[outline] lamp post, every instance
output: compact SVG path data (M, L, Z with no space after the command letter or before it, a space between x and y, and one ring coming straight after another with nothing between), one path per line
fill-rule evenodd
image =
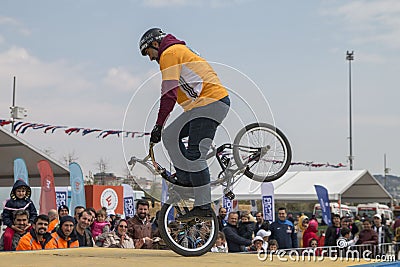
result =
M351 84L351 61L354 60L354 51L349 52L348 50L346 53L346 60L348 60L349 64L349 158L348 156L349 160L350 170L353 170L353 158L352 139L352 101Z

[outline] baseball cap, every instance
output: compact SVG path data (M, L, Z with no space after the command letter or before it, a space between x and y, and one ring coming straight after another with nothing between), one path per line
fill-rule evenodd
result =
M379 214L375 214L374 217L375 218L377 218L381 220L382 219L380 215Z

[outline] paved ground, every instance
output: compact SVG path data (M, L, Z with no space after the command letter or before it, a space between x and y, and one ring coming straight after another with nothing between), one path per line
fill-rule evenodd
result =
M17 266L60 267L64 266L73 267L78 267L86 266L99 267L103 266L112 267L117 266L121 267L130 266L163 267L167 266L182 267L225 266L233 267L274 266L317 266L322 267L353 266L370 263L365 261L333 261L328 258L323 261L303 261L295 262L291 260L284 262L275 257L273 260L260 261L256 254L231 254L209 253L203 256L190 258L177 255L171 251L151 250L143 250L103 248L80 248L76 249L54 250L48 250L29 252L0 252L0 266L12 267Z

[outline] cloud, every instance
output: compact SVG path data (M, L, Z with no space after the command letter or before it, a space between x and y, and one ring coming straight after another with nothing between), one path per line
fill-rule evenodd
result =
M325 16L332 16L341 18L344 26L352 34L351 42L355 44L371 44L384 45L388 47L399 48L400 46L400 2L395 0L368 1L364 0L360 0L358 1L350 1L343 5L335 6L324 6L321 10L321 14Z
M10 26L14 29L16 29L16 31L25 36L27 36L31 34L31 31L27 28L19 21L13 18L4 16L0 16L0 25Z

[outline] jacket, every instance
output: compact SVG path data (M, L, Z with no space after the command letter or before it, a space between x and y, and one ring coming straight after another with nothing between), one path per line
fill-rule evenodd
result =
M371 230L364 229L362 230L361 230L359 235L359 239L357 242L357 244L370 244L377 245L378 243L378 235L374 230L370 229Z
M21 237L27 233L19 234L20 233L14 231L12 228L8 227L7 227L0 239L0 251L15 251Z
M54 248L75 248L79 247L79 242L76 237L75 235L71 234L72 235L66 238L60 228L58 228L57 231L51 234L52 238L50 242L52 242Z
M303 236L303 248L311 247L310 246L310 242L313 238L317 240L319 240L319 238L317 234L318 230L318 222L315 220L310 220L309 225L305 230Z
M107 234L103 244L103 247L116 248L131 248L131 249L135 248L134 244L133 239L126 235L123 241L121 243L121 238L118 234L114 232L111 232Z
M94 242L91 231L89 229L85 229L82 237L76 230L76 225L73 232L71 235L73 235L77 238L79 243L79 247L92 247L94 246Z
M30 232L21 237L21 238L16 249L17 251L28 250L36 250L49 249L53 249L54 247L52 242L50 242L52 238L51 234L46 232L43 236L43 243L40 243L37 239L37 237L34 229L31 229Z
M337 244L336 245L337 240L340 236L340 227L337 227L333 225L331 226L329 226L326 231L325 236L324 246L336 246Z
M30 198L31 196L31 188L22 180L17 180L14 184L11 192L10 193L10 199L6 203L3 210L2 216L3 220L3 224L9 227L11 227L13 223L13 211L18 210L27 210L29 213L29 221L32 225L34 220L37 216L37 211L33 203ZM22 199L17 199L15 192L16 189L24 185L27 189L26 196Z
M140 239L147 237L152 238L152 226L150 222L146 219L142 221L136 214L135 216L127 220L128 228L128 234L133 240L135 244ZM147 249L151 249L152 247L152 242L148 241L147 241L143 244L142 248Z
M91 228L92 235L95 240L96 238L96 237L102 234L110 231L111 224L107 221L103 222L99 222L96 220L95 220L92 225Z
M387 243L391 243L393 238L393 236L391 232L389 231L389 227L385 225L381 225L381 231L383 232L383 236L382 236L380 241L379 239L379 228L375 226L374 225L372 229L378 234L378 238L379 244Z
M269 240L275 239L278 243L280 249L297 248L298 246L297 234L296 234L293 223L288 220L282 221L278 220L274 222L270 225L271 237L270 235Z
M228 252L243 252L243 251L240 246L248 246L252 244L252 240L247 239L242 237L238 234L238 228L228 223L223 229L227 243L228 247Z
M252 222L248 221L250 222L241 222L238 228L238 233L240 236L251 240L253 235L255 224L256 223Z

